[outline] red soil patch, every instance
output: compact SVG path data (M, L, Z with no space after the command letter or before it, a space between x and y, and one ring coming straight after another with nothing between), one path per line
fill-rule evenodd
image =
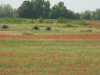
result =
M56 40L63 39L61 40L70 39L100 39L100 34L58 34L44 35L8 35L0 34L0 39L24 39L29 40L40 39L38 40L43 39L48 39L46 40L50 39L54 39Z
M97 24L97 22L93 22L92 25L80 26L77 27L87 27L92 26L92 27L96 25L96 26L100 26L100 25L99 21Z

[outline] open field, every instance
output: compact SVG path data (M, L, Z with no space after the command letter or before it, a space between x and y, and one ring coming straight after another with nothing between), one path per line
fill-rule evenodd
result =
M0 34L13 34L18 35L16 34L20 35L24 33L25 32L27 32L33 34L100 34L100 29L99 24L97 28L96 26L98 25L92 25L92 28L88 26L89 27L86 27L82 26L84 27L79 27L79 25L71 24L72 26L76 26L74 27L69 27L71 28L67 27L63 27L67 25L65 24L59 24L61 23L55 24L57 23L51 24L42 24L38 23L36 24L27 24L29 25L25 24L6 24L9 26L8 29L5 29L1 28L2 26L2 24L0 24L0 30ZM39 30L37 30L31 29L35 26L38 26L39 28ZM51 31L47 31L46 28L47 27L51 27ZM87 31L90 30L92 31Z
M41 75L52 75L52 74L56 75L60 74L61 75L70 75L68 74L74 75L83 74L83 75L87 74L94 75L100 75L100 40L91 40L87 39L79 40L71 39L73 40L20 40L11 40L5 39L7 40L0 39L0 74L3 75L8 75L13 74L13 75L17 74L24 75L34 75L32 74Z
M55 23L51 24L39 23L35 23L37 24L7 24L9 27L6 29L1 28L2 24L0 24L0 75L35 75L33 74L38 75L100 75L100 34L99 23L95 23L91 25L93 27L85 26L80 26L79 24L75 23L76 24L72 23L70 24L74 27L65 27L66 24ZM31 29L35 26L39 26L39 30L37 30ZM46 30L46 27L51 27L51 30ZM22 34L25 33L27 34Z

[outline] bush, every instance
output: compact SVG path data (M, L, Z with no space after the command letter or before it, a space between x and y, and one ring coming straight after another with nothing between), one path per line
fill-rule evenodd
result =
M53 23L54 21L50 19L45 22L47 23Z
M34 35L32 33L28 32L25 31L25 33L24 31L22 35Z
M40 18L38 20L39 23L43 23L43 19L41 15Z
M37 18L34 19L37 20Z
M89 28L92 28L92 26L89 26Z
M60 31L57 29L55 29L55 31Z
M72 22L72 20L71 19L67 19L63 17L62 19L62 15L61 17L57 19L57 23L65 23Z
M79 24L85 26L90 24L85 22L80 22Z
M7 29L9 27L7 25L3 25L2 28Z
M31 29L39 30L40 29L36 26Z
M74 27L70 24L66 25L63 27Z
M51 28L49 27L47 27L46 30L51 30Z
M59 18L57 18L57 23L63 23L63 21L62 16Z
M80 32L84 32L84 30L80 30Z
M89 30L84 30L87 32L92 32L92 30L88 29Z
M34 23L33 18L30 22L30 23Z
M87 30L80 30L80 32L91 32L93 31L89 29Z

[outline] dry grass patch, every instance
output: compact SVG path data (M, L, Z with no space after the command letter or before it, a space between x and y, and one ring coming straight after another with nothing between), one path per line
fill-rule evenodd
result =
M80 32L92 32L92 30L90 29L86 29L88 30L80 30Z
M25 31L21 34L24 35L33 35L31 32Z

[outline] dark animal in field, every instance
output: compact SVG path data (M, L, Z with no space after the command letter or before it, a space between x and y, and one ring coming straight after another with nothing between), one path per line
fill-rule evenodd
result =
M46 30L51 30L51 28L49 27L47 27Z
M7 29L9 27L7 25L3 25L2 28Z
M40 29L36 26L31 29L39 30Z

